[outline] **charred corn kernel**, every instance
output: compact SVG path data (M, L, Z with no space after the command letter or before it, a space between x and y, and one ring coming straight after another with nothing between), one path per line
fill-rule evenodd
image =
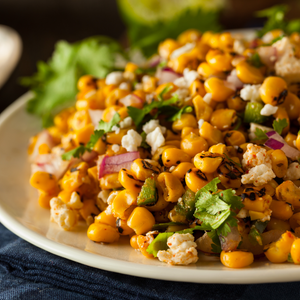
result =
M133 229L131 228L127 225L127 221L125 220L123 220L119 218L117 218L116 222L116 226L120 234L126 236L126 235L130 235L134 233Z
M290 252L293 243L296 239L294 235L289 231L288 231L281 235L281 236L279 240L270 244L265 246L264 248L264 252L269 261L273 262L274 263L280 263L284 262L288 259L288 255Z
M99 156L100 155L101 155L105 153L106 151L106 144L100 137L96 143L93 148L93 150L97 152Z
M236 111L243 111L245 109L247 102L242 100L239 94L240 93L235 93L235 94L231 96L227 99L226 103L229 109L232 109Z
M160 171L159 165L156 161L140 159L136 159L132 164L131 166L131 170L134 174L137 179L143 181L150 177L157 176L159 175Z
M205 90L203 83L198 79L197 79L193 81L189 88L191 97L195 97L195 96L199 95L203 97L205 94L206 93Z
M55 126L64 132L66 132L68 129L68 118L72 116L75 112L75 110L73 107L62 110L59 114L58 114L54 117L53 121Z
M222 251L220 257L222 264L227 267L232 268L243 268L248 266L252 264L254 260L254 257L252 253L251 252L237 251L228 252Z
M49 209L50 207L50 201L55 195L47 193L43 191L39 191L39 196L38 201L39 205L43 208L45 208Z
M180 149L174 148L169 148L165 150L164 150L161 157L163 162L164 166L169 167L180 164L182 162L189 162L191 161L191 157L184 151Z
M192 163L188 162L183 162L181 163L175 167L175 168L171 173L175 176L182 182L183 182L186 174L188 170L192 169L195 166Z
M282 183L276 188L276 196L278 200L287 202L293 205L293 207L300 207L300 188L299 188L292 182L293 181L287 180Z
M237 120L236 111L232 109L219 109L217 110L216 110L212 113L210 122L212 126L213 126L219 129L220 130L227 130L232 128Z
M190 29L183 32L179 35L177 39L180 44L184 44L194 42L200 40L201 36L201 32L195 29Z
M195 135L199 135L199 131L198 128L188 127L184 127L181 132L181 136L182 140L183 138L191 133L194 133Z
M34 173L33 173L30 179L30 185L39 190L41 190L45 192L53 192L56 188L57 190L57 181L55 175L53 175L43 171L38 171Z
M113 173L111 174L107 174L103 176L100 180L100 187L102 190L113 189L121 188L122 186L118 179L118 177L119 173Z
M260 69L255 67L251 65L247 62L246 61L242 61L236 65L236 73L238 78L245 84L258 84L263 82L264 81L264 77Z
M190 156L192 157L196 155L197 153L208 150L208 144L204 138L200 136L193 133L191 133L189 134L183 138L180 144L180 148Z
M133 235L130 239L130 243L131 247L135 249L139 249L139 247L137 241L138 235Z
M243 170L235 163L231 161L225 160L224 160L219 167L215 173L215 176L218 176L223 186L227 188L239 188L241 185L241 177L243 173Z
M228 150L228 155L230 158L235 157L234 159L236 160L238 159L239 161L239 158L237 156L237 152L235 148L233 147L235 146L226 146L227 152ZM226 135L227 134L223 135L226 136ZM237 162L240 163L240 162L241 161Z
M284 101L280 106L284 107L287 113L290 120L294 120L298 118L300 114L300 99L294 94L290 92L288 92L286 97Z
M96 224L97 223L106 224L112 226L112 227L116 227L116 222L117 218L111 213L110 215L107 211L103 211L97 216L96 216L94 220Z
M164 199L168 202L177 202L179 198L183 195L184 191L184 189L179 179L174 175L170 173L166 172L161 172L157 178L157 180L163 190L164 195Z
M88 238L93 241L96 242L112 243L117 241L118 240L120 235L119 234L116 228L113 227L109 225L100 223L94 223L89 226L87 233Z
M289 223L292 229L294 230L298 227L300 226L300 212L298 212L294 214L293 215L289 220Z
M117 133L113 131L114 132L111 132L107 133L106 138L106 142L110 144L116 144L121 145L122 138L128 133L126 132L130 129L119 129L121 130Z
M270 211L268 208L267 210L263 212L251 211L250 209L249 214L251 221L258 220L266 219L267 218L270 216Z
M204 84L206 92L212 94L212 99L217 102L221 102L226 101L229 97L235 93L235 92L232 88L228 87L224 80L214 77L210 77L212 78L207 79Z
M143 181L136 179L133 172L130 170L125 169L121 169L119 172L119 174L118 179L120 183L124 188L129 190L132 191L140 192L140 190L143 184Z
M244 134L241 132L236 130L232 130L227 132L226 132L224 136L224 140L226 144L226 145L231 146L239 146L245 143L246 141Z
M198 154L194 157L194 164L196 168L197 168L204 173L211 173L215 172L220 165L224 158L219 155L208 152L203 152Z
M127 221L127 225L134 230L137 235L143 234L151 230L153 226L155 223L155 219L153 215L152 215L150 211L143 207L136 207L132 212L129 217Z
M168 87L169 91L164 94L163 97L164 100L168 99L172 96L172 92L173 93L177 90L177 86L176 88L175 84L171 83L166 83L159 85L156 90L155 92L157 96L158 95L167 87Z
M222 72L226 72L231 70L232 69L231 60L232 62L232 57L229 53L225 52L225 54L222 50L216 49L212 49L210 50L209 50L206 56L206 60L207 62L210 66L218 71Z
M289 222L274 218L273 216L273 212L272 211L272 216L270 220L267 225L267 228L268 232L270 230L290 230L291 228ZM277 201L273 201L273 203L275 202Z
M286 119L286 120L288 124L286 127L285 126L282 132L282 135L288 134L286 133L289 131L290 127L290 122L286 109L283 107L279 107L277 111L273 116L275 117L277 121L280 120Z
M159 55L165 59L169 59L171 53L175 50L180 47L180 43L172 39L166 39L166 40L160 43L158 47L158 51Z
M88 179L89 179L88 176L87 171L89 167L87 163L86 162L82 162L73 166L71 169L66 172L62 179L60 183L62 189L65 190L70 191L74 191Z
M186 174L185 179L186 184L188 187L190 189L195 193L203 187L214 178L212 174L205 174L196 168L191 168L193 169L188 170Z
M284 177L287 171L288 167L288 160L285 154L282 150L278 149L273 151L272 151L271 155L270 155L272 163L272 168L274 172L277 177L282 178Z
M93 124L89 124L76 131L74 135L74 139L77 145L85 144L89 142L91 136L94 132L94 128Z
M122 107L118 105L114 105L109 107L108 107L103 111L102 120L106 122L109 122L115 114L121 107L122 109Z
M261 196L263 193L259 190L252 188L246 188L241 196L245 208L252 211L263 212L267 209L268 209L271 204L272 200L272 196L266 195Z
M96 203L95 199L85 199L83 202L83 206L79 211L80 215L83 217L84 221L85 219L86 221L89 216L95 216L99 215L100 212L96 204Z
M123 219L127 219L131 213L134 208L136 207L137 203L137 198L138 194L136 192L128 190L123 190L117 194L112 203L112 207L111 208L114 215L116 217Z
M270 208L272 211L272 216L278 219L283 220L288 220L293 214L293 209L292 205L286 202L282 201L277 201L275 200L271 202Z
M268 76L264 81L259 90L261 99L265 104L278 105L284 103L288 93L286 81L280 77L272 76Z
M49 147L46 143L41 144L38 148L38 153L41 154L47 154L51 153L51 149Z
M153 205L151 205L147 206L147 209L152 212L158 212L164 210L170 203L171 202L167 202L164 197L164 192L160 185L158 184L156 184L157 190L157 195L158 199L156 203Z
M119 100L123 98L129 94L130 92L127 90L125 90L117 88L110 92L106 98L105 99L105 105L106 107L110 107L114 105L118 104Z
M138 248L145 257L149 258L153 258L153 255L148 253L147 250L147 249L150 244L150 237L142 235L138 235L137 240L137 242Z
M77 87L79 91L84 91L94 89L96 88L96 79L90 75L85 75L80 77L77 83Z
M300 239L296 239L293 243L291 247L291 251L290 252L292 259L295 264L300 264Z
M207 79L213 76L220 76L221 74L221 72L215 69L209 64L206 62L201 62L197 69L198 74L204 79Z
M209 146L212 146L220 143L224 143L223 137L221 131L213 127L210 123L206 122L204 122L201 127L199 131L200 132L200 136L204 138L207 142Z
M173 130L176 131L180 131L185 127L189 126L190 127L197 128L198 126L196 118L191 114L189 114L185 113L181 115L180 119L177 120L173 122L172 127Z
M193 98L193 103L197 119L198 120L202 119L205 121L209 121L211 117L213 110L203 99L200 95L197 96ZM192 126L186 125L190 127Z
M228 156L229 154L227 148L225 144L219 143L219 144L211 146L209 149L209 152L213 153L222 154L226 154Z
M292 132L288 132L284 139L287 144L292 147L295 147L296 143L297 136L296 135L291 133ZM299 145L300 147L300 144Z

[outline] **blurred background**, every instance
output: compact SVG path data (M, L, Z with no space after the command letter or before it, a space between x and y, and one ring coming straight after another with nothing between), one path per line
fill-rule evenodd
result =
M263 19L254 18L253 12L283 2L274 0L253 0L249 1L235 0L133 0L120 0L118 4L117 0L48 0L44 1L36 0L0 0L0 24L9 26L16 30L22 38L23 50L19 63L8 80L0 90L0 111L28 90L18 83L20 77L32 75L36 70L36 63L41 60L47 61L52 53L56 42L63 39L69 42L74 42L93 35L106 35L118 40L125 46L129 45L128 36L132 43L146 45L145 52L149 51L149 43L155 46L156 40L164 38L166 34L170 36L179 34L178 30L184 30L188 27L194 27L197 21L205 29L213 27L215 30L263 26ZM289 4L291 9L288 14L288 18L294 18L300 15L299 1L284 1L284 5ZM180 11L185 11L186 7L189 11L184 13L181 20ZM150 35L150 39L144 39Z

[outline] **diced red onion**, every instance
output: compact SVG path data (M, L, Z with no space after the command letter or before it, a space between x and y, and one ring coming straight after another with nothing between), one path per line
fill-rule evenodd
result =
M272 138L269 138L265 143L266 146L270 148L275 150L283 148L284 144L285 143L279 142L279 141Z
M238 246L242 239L241 240L241 236L237 228L238 227L234 227L230 226L231 232L228 233L226 237L225 237L221 235L219 237L221 245L222 250L227 251L231 251L236 250Z
M130 169L132 164L134 160L135 160L141 157L138 151L133 151L135 152L130 152L123 154L112 156L103 156L99 157L98 163L97 163L99 171L99 179L103 177L104 175L118 172L123 168Z
M274 67L276 60L277 62L278 57L277 50L275 47L271 46L264 46L256 49L257 53L258 53L263 64L264 64L270 68Z
M164 67L163 69L158 69L155 76L156 77L160 80L158 82L159 86L161 84L172 82L178 78L183 76L177 73L172 69L168 67Z
M234 69L227 78L226 81L230 83L232 83L236 90L237 89L241 89L243 86L244 85L237 76L236 71L236 69Z
M157 66L161 61L162 59L160 56L156 55L157 56L153 56L148 62L148 66L149 68L153 68Z
M81 158L84 161L88 163L94 160L98 155L99 154L95 151L90 151L92 152L86 151L85 151Z
M89 109L88 111L92 122L95 128L96 127L97 127L99 123L102 118L103 114L103 110L95 110Z

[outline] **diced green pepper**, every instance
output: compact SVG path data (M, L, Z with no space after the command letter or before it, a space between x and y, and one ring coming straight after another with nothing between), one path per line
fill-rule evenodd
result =
M263 245L262 241L262 237L260 233L256 227L254 226L253 226L250 231L249 234L249 238L255 243L257 243L262 246Z
M261 109L265 106L262 103L258 102L248 102L245 108L244 117L244 122L247 123L251 123L251 122L260 124L264 122L269 118L265 116L262 116L260 113Z
M144 205L148 205L155 204L157 201L157 196L155 180L152 178L150 177L146 179L143 185L140 193L137 199L137 205L139 206Z

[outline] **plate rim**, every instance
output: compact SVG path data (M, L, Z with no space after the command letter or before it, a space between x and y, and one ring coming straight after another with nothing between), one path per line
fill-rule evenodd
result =
M1 190L0 193L0 222L8 229L18 236L30 243L46 251L64 258L95 268L118 273L146 278L183 282L200 283L243 284L249 284L300 281L300 269L294 268L286 268L274 273L274 269L246 268L242 269L202 270L198 268L191 268L179 266L169 266L162 263L162 266L135 263L107 257L92 253L53 241L21 224L1 203ZM0 114L0 130L5 126L5 122L11 118L20 110L25 108L25 104L32 96L32 92L27 92L8 107Z

